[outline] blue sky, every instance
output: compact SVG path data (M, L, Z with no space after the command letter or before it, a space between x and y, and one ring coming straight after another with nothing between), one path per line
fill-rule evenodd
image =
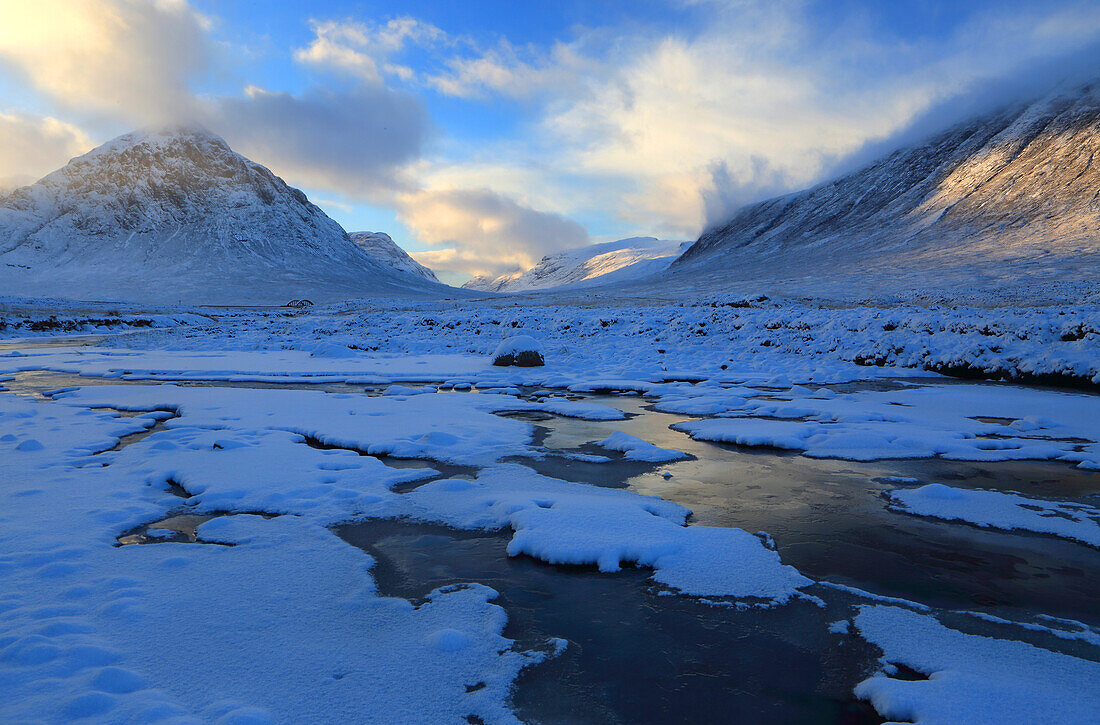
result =
M1023 2L686 0L513 2L441 1L272 3L223 0L0 0L0 181L27 182L110 137L137 127L193 120L222 135L237 149L299 186L348 230L383 230L451 281L529 266L545 253L581 244L643 234L688 240L745 202L811 185L871 148L887 147L920 120L924 129L951 122L962 100L980 99L991 84L1008 85L1042 67L1041 87L1077 75L1100 75L1091 52L1100 38L1100 2Z

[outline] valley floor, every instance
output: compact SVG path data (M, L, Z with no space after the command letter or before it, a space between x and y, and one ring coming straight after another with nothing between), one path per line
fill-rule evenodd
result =
M309 310L111 307L0 299L0 632L0 718L6 721L175 722L663 722L669 720L763 722L1091 722L1100 705L1100 397L1100 307L824 307L808 303L722 296L689 301L622 303L591 297L552 304L538 298L422 303L371 301ZM539 339L547 365L534 368L493 367L491 352L515 334Z

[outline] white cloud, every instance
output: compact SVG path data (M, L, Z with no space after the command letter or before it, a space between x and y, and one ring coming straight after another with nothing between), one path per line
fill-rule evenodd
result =
M194 101L187 85L195 75L205 70L210 51L206 20L182 0L32 0L0 0L0 61L62 109L148 123L163 123L188 115Z
M70 159L91 149L92 145L87 136L77 127L51 117L40 117L22 113L0 113L0 190L31 183L47 173L63 165Z
M619 219L661 235L694 236L708 219L719 220L740 204L812 184L862 148L895 136L946 98L962 95L987 79L1017 73L1040 59L1062 54L1100 38L1100 10L1076 4L991 10L952 30L916 40L901 41L864 10L830 12L833 22L818 23L811 4L741 1L692 3L706 19L695 31L632 27L629 32L581 31L573 41L539 52L504 44L474 57L457 56L431 81L439 91L464 98L543 96L538 120L525 150L510 141L495 148L498 165L514 158L539 160L541 178L527 179L528 187L572 187L576 196L599 197ZM482 148L472 166L492 167L493 150ZM556 208L575 213L578 208L559 193ZM452 175L461 176L463 164L452 158Z
M545 130L561 141L568 162L597 177L634 178L640 189L621 198L619 216L633 221L650 214L654 224L688 236L698 232L704 220L706 196L715 185L710 170L720 164L726 177L745 190L758 185L759 158L798 187L817 179L830 162L902 127L925 98L882 98L881 89L838 89L830 77L837 72L838 61L824 53L807 66L796 59L784 62L779 37L795 32L782 23L777 30L750 26L751 33L731 27L709 31L693 39L665 38L613 71L591 92L546 114ZM919 96L921 89L904 91Z
M380 84L384 82L384 74L393 75L405 81L411 80L416 73L409 67L389 62L389 58L403 50L408 44L427 45L446 40L446 34L436 26L410 17L399 17L382 24L351 21L311 21L315 37L307 47L296 50L293 57L300 63L323 69L340 71L354 76L367 83Z
M597 68L594 61L580 53L576 47L563 43L555 43L545 58L532 48L518 48L502 38L496 46L474 55L456 55L446 60L447 70L427 77L428 84L444 95L468 99L485 98L495 95L523 99L553 90L562 90L580 76Z
M991 9L948 31L903 41L876 24L874 6L830 11L828 24L816 21L812 3L753 0L685 2L697 24L577 29L573 38L541 48L498 38L481 45L411 17L375 22L314 20L310 42L290 52L300 68L319 72L316 84L296 92L252 87L237 94L199 97L192 89L216 67L215 25L183 0L0 0L0 66L53 105L50 113L95 128L197 119L294 184L338 192L344 199L394 205L420 240L433 246L433 265L471 272L498 272L531 265L548 252L585 243L588 235L571 218L613 217L632 231L682 238L695 235L707 219L719 219L738 204L813 183L873 143L891 139L945 98L963 95L983 79L1014 74L1100 39L1100 8L1082 2ZM0 116L0 176L43 174L88 143L74 124L16 115ZM527 117L505 138L488 142L442 137L425 159L434 128L422 101L399 85L486 104L471 121L492 117L501 98L516 100Z
M216 45L211 36L212 23L183 0L0 0L0 68L6 67L57 108L93 127L144 126L195 120L224 136L235 149L271 167L292 183L337 191L353 198L384 202L412 184L403 178L403 168L418 158L432 126L420 100L405 92L391 89L364 69L352 86L332 90L315 86L295 94L248 87L240 95L199 96L190 89L195 78L214 66ZM354 68L355 57L338 55L341 42L368 46L383 58L411 42L425 42L441 33L436 27L402 17L380 26L315 23L316 40L302 57ZM45 160L58 166L66 160L47 142L35 158L6 149L0 165L8 170L4 175L42 173ZM65 128L70 135L79 132L71 125ZM12 139L22 138L7 130Z
M333 208L349 214L354 211L354 206L348 203L334 199L324 198L315 198L311 201L319 207L323 209Z
M413 96L381 86L360 85L349 91L338 92L314 89L298 95L250 87L244 96L216 98L202 117L209 127L219 132L238 151L266 165L296 184L338 192L348 198L380 202L391 201L393 194L412 185L404 176L404 168L418 158L431 128L430 121L421 103Z
M428 266L452 272L475 274L497 274L531 266L547 253L586 244L589 236L579 224L558 214L538 211L488 189L425 189L402 195L399 200L399 217L421 240L440 249L418 253L415 258Z

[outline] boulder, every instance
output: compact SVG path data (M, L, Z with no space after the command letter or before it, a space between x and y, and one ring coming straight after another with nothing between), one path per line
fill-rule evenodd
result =
M504 340L497 348L494 354L493 365L500 366L535 367L544 365L544 357L537 341L528 336L516 336Z

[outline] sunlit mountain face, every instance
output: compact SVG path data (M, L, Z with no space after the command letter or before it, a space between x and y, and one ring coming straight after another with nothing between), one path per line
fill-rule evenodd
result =
M1041 97L1060 84L1086 81L1096 74L1097 23L1093 7L1075 0L990 2L844 3L605 2L590 6L568 1L518 9L490 0L465 10L437 0L363 7L346 0L256 10L247 3L200 0L45 0L41 5L9 2L0 38L0 190L28 184L112 138L136 129L197 122L304 193L345 229L383 232L449 284L532 269L545 257L585 246L641 236L690 241L730 219L741 206L812 187L970 118Z
M283 302L290 297L327 299L380 294L429 295L443 286L379 262L350 241L343 229L297 190L288 186L269 170L233 152L223 139L201 128L185 126L124 135L80 157L35 184L15 191L0 203L0 224L5 230L0 274L9 292L81 299L168 299L193 303Z
M968 120L915 145L899 150L852 174L799 193L744 207L733 218L710 229L672 269L669 280L691 285L790 279L788 288L833 289L833 294L926 292L1043 298L1050 294L1071 300L1094 287L1096 262L1100 257L1100 212L1094 200L1100 174L1092 160L1100 144L1100 86L1090 83L1056 91L1041 99ZM862 278L859 285L851 285L852 275Z

